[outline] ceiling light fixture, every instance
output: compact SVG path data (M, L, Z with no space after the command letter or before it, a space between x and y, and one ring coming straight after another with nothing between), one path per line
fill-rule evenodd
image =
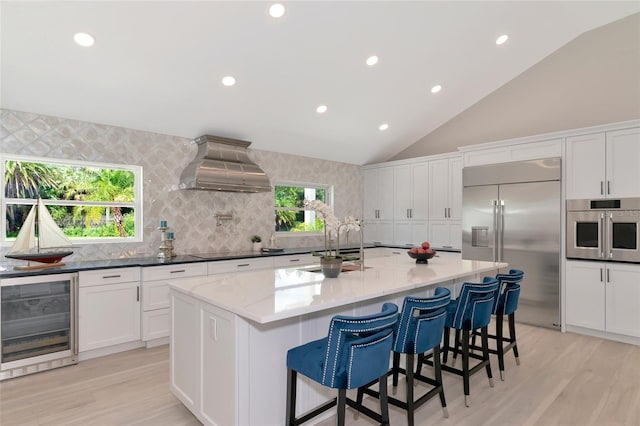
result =
M438 84L438 85L433 86L431 89L431 93L435 93L433 94L440 92L442 88L442 86Z
M232 76L226 76L222 78L222 84L225 86L232 86L236 83L236 79Z
M496 43L497 45L501 45L505 43L508 40L509 36L505 34L503 35L502 35L496 39Z
M327 105L319 105L316 109L317 113L322 114L326 112L328 108Z
M285 12L285 8L282 4L278 3L275 3L269 7L269 14L274 18L279 18L283 16Z
M372 66L378 63L379 58L376 56L374 55L367 58L366 63L367 65Z
M385 123L381 125L380 124L379 129L380 131L384 131L388 129L389 125L386 123Z
M83 47L89 47L94 45L95 41L94 37L87 33L85 33L79 32L74 35L74 41L79 45Z

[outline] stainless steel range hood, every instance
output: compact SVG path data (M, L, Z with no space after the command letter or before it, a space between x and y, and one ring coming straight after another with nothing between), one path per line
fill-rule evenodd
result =
M258 166L249 160L247 153L247 147L252 143L250 142L209 135L199 136L194 142L198 145L198 150L194 160L184 170L180 179L180 189L237 192L266 192L272 190L268 177Z

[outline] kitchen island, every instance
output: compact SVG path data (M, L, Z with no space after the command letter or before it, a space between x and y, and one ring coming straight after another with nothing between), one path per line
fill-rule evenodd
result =
M417 264L403 253L367 259L365 271L343 272L337 279L327 279L313 267L289 268L252 271L186 279L169 283L171 291L171 391L203 423L209 425L277 425L284 423L286 384L286 351L291 348L326 335L330 318L337 314L363 315L379 311L383 302L390 301L401 307L405 295L427 296L438 286L449 287L455 296L462 282L479 280L486 275L494 275L497 269L507 267L505 263L463 260L456 253L441 253L426 264ZM301 413L333 396L330 390L300 377L298 387L298 405L297 412Z

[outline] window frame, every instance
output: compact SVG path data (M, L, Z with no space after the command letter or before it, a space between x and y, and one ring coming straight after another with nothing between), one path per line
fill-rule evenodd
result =
M325 203L333 209L334 191L334 186L329 184L305 182L282 180L278 180L273 182L273 205L274 211L281 210L312 211L301 207L275 207L275 190L277 186L295 187L307 189L311 188L316 189L321 189L325 191ZM325 234L321 231L275 231L276 227L275 216L274 219L274 231L276 236L281 237L296 237L322 236Z
M143 243L143 232L144 228L143 217L143 166L117 164L66 159L62 159L1 153L0 158L0 197L0 207L3 213L0 223L0 247L10 247L15 239L6 237L7 220L6 215L8 205L36 205L37 199L5 198L5 187L4 178L6 161L17 161L65 166L89 167L133 172L134 178L134 202L125 203L121 202L97 201L53 200L42 200L45 205L74 206L92 206L109 207L114 206L129 207L134 209L134 235L130 237L104 237L100 238L90 237L68 237L74 245L96 244L103 243Z

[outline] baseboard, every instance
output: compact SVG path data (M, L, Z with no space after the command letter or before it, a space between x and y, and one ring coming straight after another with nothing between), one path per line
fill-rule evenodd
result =
M129 342L97 349L81 352L79 354L79 361L83 361L95 358L113 354L130 350L141 348L145 346L143 341L137 340L138 341Z
M575 333L580 334L589 335L589 336L601 338L635 345L640 346L640 338L636 337L607 332L585 328L577 326L570 325L566 325L566 331Z

